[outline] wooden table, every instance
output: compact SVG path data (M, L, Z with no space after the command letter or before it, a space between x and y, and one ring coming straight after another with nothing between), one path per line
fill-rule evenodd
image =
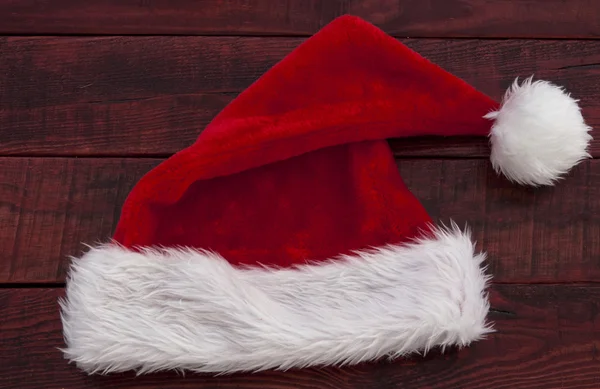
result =
M311 369L218 377L173 374L86 376L64 360L59 349L63 344L57 299L62 296L68 256L81 254L84 242L92 243L110 238L127 194L142 175L166 157L192 143L206 124L234 97L312 33L337 16L347 12L368 19L425 56L497 99L516 76L536 75L563 85L580 101L589 125L600 129L600 2L592 0L84 0L0 0L0 135L0 388L9 388L407 388L586 388L600 388L600 162L596 159L584 161L555 188L528 189L512 185L494 173L488 161L489 150L484 139L423 139L391 141L402 177L435 219L471 224L479 249L487 250L493 279L491 317L499 332L469 348L393 362L372 363L348 368ZM600 143L594 141L590 153L600 157Z

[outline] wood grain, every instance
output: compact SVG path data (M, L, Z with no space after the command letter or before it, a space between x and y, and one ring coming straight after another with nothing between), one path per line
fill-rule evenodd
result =
M136 377L131 373L106 376L87 376L68 363L57 348L64 347L57 300L65 292L61 289L0 289L0 304L3 319L0 323L0 388L67 388L72 389L98 387L125 388L257 388L280 389L295 388L352 389L365 388L382 389L403 388L538 389L556 388L587 389L599 387L598 350L600 344L600 286L542 285L494 285L491 294L492 309L505 313L492 312L489 316L497 331L487 339L477 342L461 351L449 350L444 356L436 350L425 357L415 357L389 362L367 363L354 367L294 370L286 372L265 372L254 374L239 374L215 378L208 375L188 374L184 377L167 373L152 374Z
M55 282L63 279L65 262L70 255L78 255L85 248L84 244L93 244L110 238L118 220L121 206L136 181L147 171L158 164L157 160L102 159L98 160L56 159L23 159L6 158L0 160L0 281L45 282Z
M4 37L0 41L0 155L41 156L167 156L191 144L210 120L238 94L302 42L303 38L181 37ZM595 137L600 139L600 83L596 82L600 74L600 41L492 40L461 40L407 39L405 44L498 100L515 77L535 74L537 78L548 79L566 87L581 103L588 124L595 128ZM396 140L392 144L398 156L488 156L487 139L460 139L420 138ZM596 139L591 148L592 155L600 156L600 140Z
M593 0L537 0L521 1L503 0L499 1L481 0L318 0L180 0L176 1L158 0L92 0L88 1L60 0L41 2L33 0L0 0L0 33L21 34L167 34L310 35L336 17L347 13L359 16L377 25L389 33L398 36L429 37L561 37L591 38L600 36L600 15L598 3Z
M451 219L461 225L469 224L479 249L488 252L490 271L497 283L562 282L600 282L600 217L600 160L587 161L575 168L565 181L553 188L529 189L513 185L496 175L486 160L462 160L400 159L398 163L401 175L414 194L418 197L435 220L448 224ZM80 255L85 248L82 243L92 244L109 239L118 220L121 206L132 187L143 174L159 163L160 159L138 159L0 158L0 282L18 283L29 282L52 283L63 282L69 255Z

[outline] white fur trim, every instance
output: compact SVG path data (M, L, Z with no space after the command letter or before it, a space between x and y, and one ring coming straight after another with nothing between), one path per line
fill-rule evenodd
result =
M376 359L383 356L397 357L416 352L427 352L431 347L465 346L493 331L485 319L489 308L486 289L489 278L481 267L485 255L476 254L468 232L462 232L454 226L407 245L393 245L361 252L319 264L310 264L291 269L255 268L235 268L216 254L185 249L148 250L141 253L126 250L116 245L108 245L93 249L73 263L67 282L66 298L60 301L63 326L66 343L65 356L89 374L136 370L140 373L169 369L219 373L296 368L318 365L352 364Z
M520 86L517 79L507 91L499 111L492 112L484 117L496 120L491 131L491 161L496 171L505 175L509 180L522 184L537 186L542 185L551 185L580 161L591 156L587 152L588 145L592 138L588 132L592 129L585 124L576 99L571 98L562 88L545 81L532 82L532 78L528 78Z

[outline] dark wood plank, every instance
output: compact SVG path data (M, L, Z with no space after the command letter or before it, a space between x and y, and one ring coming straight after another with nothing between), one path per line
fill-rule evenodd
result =
M531 1L447 0L407 0L399 1L377 0L364 1L352 0L254 0L250 1L232 0L186 0L170 1L96 0L83 2L72 0L56 0L42 3L32 0L0 0L0 33L28 34L211 34L310 35L336 17L347 13L359 16L379 26L389 33L398 36L431 37L583 37L587 38L600 36L600 10L595 0L535 0Z
M407 388L534 389L560 388L587 389L599 387L598 350L600 346L600 286L544 285L495 285L491 293L492 308L505 313L490 312L489 318L494 322L497 332L488 338L460 351L450 350L443 356L437 350L424 357L415 357L389 362L367 363L354 367L292 370L287 372L267 372L216 377L188 373L184 376L166 373L150 374L137 377L132 373L103 376L87 376L68 363L57 348L64 346L57 299L64 294L62 289L0 289L0 304L2 311L0 353L0 388L85 388L100 387L123 388L266 388L273 389L296 388L350 389L367 388L380 389Z
M496 282L507 283L600 281L600 244L597 238L600 234L600 160L590 160L575 168L569 176L556 187L534 190L516 186L497 176L486 160L463 160L401 159L398 163L401 175L435 220L446 224L452 219L460 225L469 224L480 249L488 253L490 270ZM79 255L85 248L82 243L94 244L109 238L118 220L122 203L137 180L161 160L155 159L134 159L0 158L0 235L0 282L60 282L64 280L69 255Z
M0 160L0 262L0 281L27 282L53 282L63 279L65 260L71 255L77 255L85 248L84 244L93 244L110 238L118 220L122 203L137 180L146 172L158 164L158 160L103 159L99 160L55 159L16 159L6 158Z
M55 155L102 156L167 156L191 144L206 125L226 104L301 42L301 38L166 37L110 37L100 38L46 37L16 38L0 38L0 155L44 156ZM410 39L403 42L494 98L500 98L515 77L533 74L565 86L582 104L587 122L596 129L596 139L600 137L600 83L592 82L600 73L600 41L444 40ZM488 156L487 139L430 139L404 140L392 142L396 155L413 156ZM592 154L600 157L600 139L592 145Z
M488 253L489 269L496 282L524 283L543 282L596 282L600 280L600 247L595 237L600 236L600 222L596 221L600 206L597 195L600 188L600 161L596 160L586 162L576 167L566 179L554 187L533 189L514 185L494 173L490 163L479 160L403 160L398 161L400 173L412 192L417 196L434 219L446 223L451 219L461 226L468 224L472 230L479 249Z

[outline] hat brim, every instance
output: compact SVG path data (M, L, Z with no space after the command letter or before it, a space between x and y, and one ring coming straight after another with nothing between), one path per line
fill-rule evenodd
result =
M94 248L73 263L69 273L65 299L60 302L66 344L65 355L87 373L104 373L136 370L141 373L162 370L185 370L216 373L359 363L385 356L396 357L429 350L434 347L465 346L492 331L486 320L489 305L485 291L489 278L482 267L485 255L476 253L469 234L454 227L433 229L433 234L408 244L385 246L326 261L288 269L234 267L216 253L187 249L159 249L132 251L115 244Z

